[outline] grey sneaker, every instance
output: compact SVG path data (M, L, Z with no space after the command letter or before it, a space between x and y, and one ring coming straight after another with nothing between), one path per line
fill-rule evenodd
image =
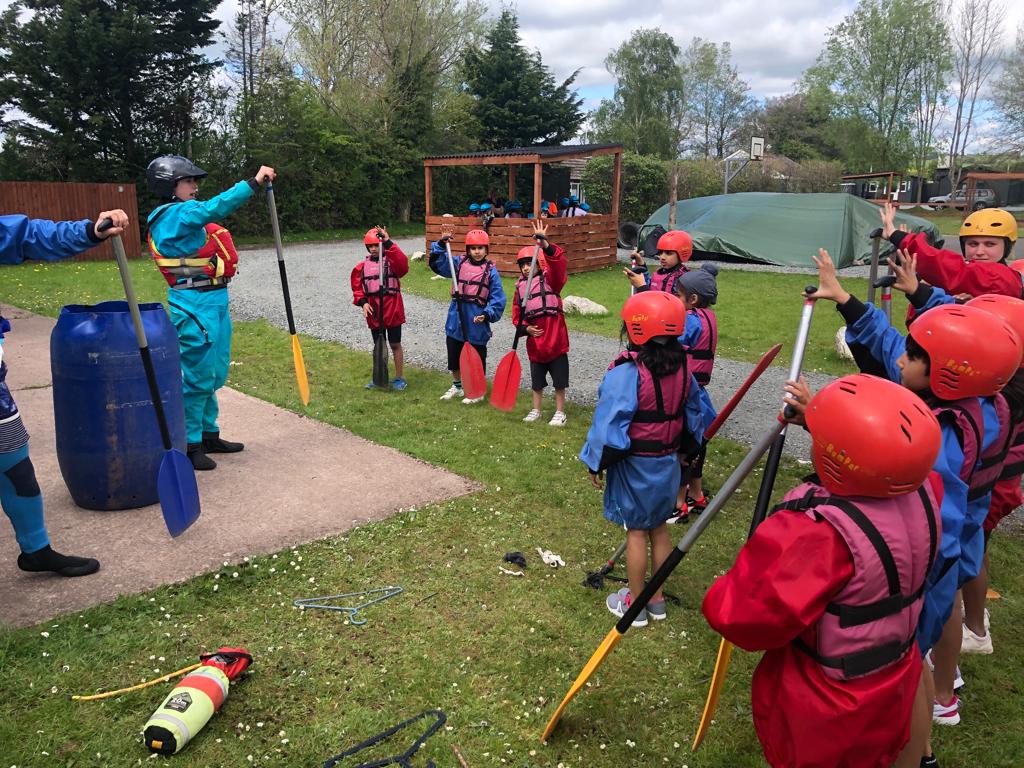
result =
M462 388L458 387L453 384L440 398L442 400L451 400L451 399L464 396L464 392Z
M666 602L664 598L659 601L649 601L645 609L650 619L658 621L667 619L666 606Z
M628 587L624 587L618 591L608 596L606 600L606 606L611 613L620 618L624 616L630 605L630 595ZM633 619L631 626L637 628L647 627L648 621L647 610L641 610L637 616Z

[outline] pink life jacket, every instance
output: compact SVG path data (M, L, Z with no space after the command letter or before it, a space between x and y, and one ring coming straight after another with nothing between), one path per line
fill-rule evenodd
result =
M975 501L990 493L1000 478L1010 446L1011 427L1008 403L1002 393L996 393L993 402L997 415L1000 428L999 434L981 454L970 480L968 494L968 502ZM978 415L979 423L983 424L980 401L978 401ZM979 438L979 445L983 444Z
M1014 425L1009 434L1007 454L999 480L1009 480L1021 476L1024 472L1024 420Z
M917 626L923 603L925 584L938 550L940 514L930 481L926 481L917 491L893 498L849 497L832 496L826 488L813 483L806 483L792 490L776 508L805 512L810 518L827 520L842 537L852 554L854 573L815 625L816 639L813 646L800 636L793 644L816 660L826 676L838 680L846 680L870 674L898 662L915 643Z
M682 435L685 424L684 410L688 395L690 377L685 362L673 375L657 378L639 361L636 351L627 351L620 355L609 368L632 362L638 370L638 408L628 429L631 444L628 452L633 455L654 456L664 456L678 451L682 443Z
M363 261L362 276L362 286L364 294L368 297L380 295L380 260L368 257ZM389 296L397 295L400 291L400 281L392 272L385 261L384 271L386 276L384 295Z
M463 301L476 304L482 307L487 306L490 290L489 286L492 263L489 259L479 263L475 263L467 257L463 257L456 268L456 276L460 297ZM451 295L455 296L454 288Z
M687 355L693 363L690 370L698 384L706 387L710 381L717 344L717 323L714 311L704 308L691 309L701 320L701 332L695 344L687 350Z
M526 278L520 277L516 284L517 299L521 308L524 320L531 321L538 317L548 315L552 316L561 314L563 310L561 298L558 293L551 291L542 270L534 276L529 294L524 298Z
M675 295L678 279L684 274L689 271L682 262L679 265L669 270L664 271L660 268L652 273L650 283L649 289L666 292Z

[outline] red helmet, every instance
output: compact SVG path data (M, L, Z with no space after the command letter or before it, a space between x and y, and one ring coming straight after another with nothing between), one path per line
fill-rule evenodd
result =
M622 309L621 316L625 323L630 341L638 345L643 344L652 338L666 336L678 337L683 333L686 313L682 301L675 295L659 291L642 291L630 297Z
M693 251L693 244L690 235L684 231L680 230L673 230L666 233L659 238L657 245L658 251L671 251L677 253L680 261L686 262L692 255Z
M364 245L376 245L381 241L378 237L378 228L375 227L368 230L364 236Z
M489 237L487 231L476 229L467 232L465 240L467 248L470 246L482 246L489 247Z
M1010 267L1019 273L1024 273L1024 259L1018 259L1009 263Z
M1024 300L1015 297L998 294L984 294L968 301L965 306L972 306L992 313L1002 318L1014 331L1020 339L1024 342Z
M517 264L523 261L532 261L534 255L537 251L536 246L524 246L519 251L517 255Z
M832 493L844 496L892 497L916 490L927 478L940 451L941 431L937 419L925 403L909 389L887 380L865 374L854 374L833 381L814 396L807 407L806 420L812 439L812 460L821 483Z
M991 396L1001 390L1018 369L1024 348L1020 339L1006 321L992 313L973 307L948 304L932 309L918 316L908 333L928 353L930 360L930 387L937 397L945 401L969 397Z

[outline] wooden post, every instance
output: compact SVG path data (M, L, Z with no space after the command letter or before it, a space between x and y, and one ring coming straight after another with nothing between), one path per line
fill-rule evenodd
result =
M542 198L542 163L535 163L534 168L533 197L533 213L536 218L540 218L540 206Z
M429 217L433 215L432 206L432 168L427 165L424 166L425 196L425 217Z
M969 216L972 212L973 207L976 195L976 179L972 178L968 176L966 183L964 208L963 213L964 217Z
M620 205L621 187L622 157L621 152L617 152L614 156L614 164L612 190L612 206L611 215L616 218L616 223L618 220Z
M508 166L508 200L514 200L516 195L516 174L517 166L513 164Z
M678 198L678 161L673 161L670 182L669 207L669 217L668 222L670 231L676 228L676 209Z

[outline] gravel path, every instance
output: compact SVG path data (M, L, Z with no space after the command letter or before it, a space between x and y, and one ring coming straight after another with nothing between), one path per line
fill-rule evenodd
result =
M351 269L364 253L361 240L326 244L290 245L284 251L298 332L367 352L373 351L370 335L360 312L352 304L348 280ZM242 252L240 277L231 284L232 316L242 321L263 318L284 329L286 325L275 251L261 248ZM407 322L403 330L403 344L407 363L438 370L446 370L443 326L448 304L405 293ZM599 381L621 347L616 340L585 333L570 332L571 381L568 396L573 403L594 405ZM773 366L765 372L720 433L727 437L750 445L769 428L786 375L785 367ZM750 364L718 358L709 393L720 408L753 368ZM501 356L511 347L513 329L508 308L502 322L494 326L487 371L491 375ZM800 458L808 457L809 441L803 430L791 430L786 446L788 453ZM423 248L422 238L399 239L397 243L408 254ZM811 373L807 378L815 391L832 379L831 375ZM529 386L525 349L521 349L524 388ZM788 359L793 338L779 339L785 346L779 357ZM766 269L760 265L727 265L722 268ZM423 263L415 262L411 269L425 269ZM520 399L520 406L525 414L526 403Z

